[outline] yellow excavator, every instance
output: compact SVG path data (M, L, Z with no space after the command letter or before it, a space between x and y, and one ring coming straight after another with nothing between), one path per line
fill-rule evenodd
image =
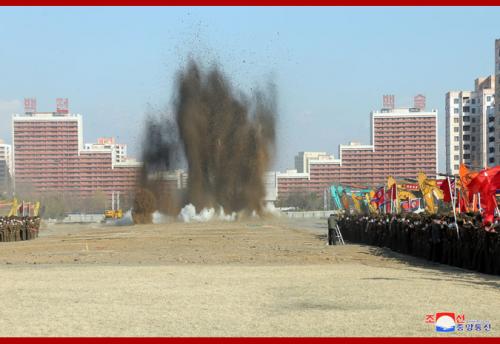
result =
M106 210L104 213L106 219L120 219L123 217L123 213L122 209L119 209L115 210Z
M115 198L115 193L113 190L112 195L111 205L112 209L110 210L105 210L104 215L106 220L111 219L121 219L123 216L123 212L121 208L120 207L120 192L116 192L116 196Z

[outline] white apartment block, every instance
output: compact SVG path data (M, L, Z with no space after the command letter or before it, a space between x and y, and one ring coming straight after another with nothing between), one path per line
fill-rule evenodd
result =
M309 173L309 169L310 161L320 161L324 162L333 161L337 160L331 155L325 152L299 152L297 156L295 156L295 168L298 173Z
M113 164L120 163L124 163L132 159L127 158L127 144L120 144L116 143L114 138L99 138L96 143L86 143L84 146L84 150L99 151L111 151Z
M4 143L4 141L0 139L0 160L6 161L5 162L10 174L12 175L12 149L11 145Z
M458 174L459 166L462 162L475 169L480 169L495 164L495 131L494 127L495 119L494 115L495 101L495 77L494 75L483 78L479 78L475 80L475 87L474 91L451 91L446 94L446 164L447 174Z
M496 144L495 157L495 161L498 165L500 162L500 39L495 40L495 70L496 82L495 97L497 101L495 108L496 109L495 114L495 134Z

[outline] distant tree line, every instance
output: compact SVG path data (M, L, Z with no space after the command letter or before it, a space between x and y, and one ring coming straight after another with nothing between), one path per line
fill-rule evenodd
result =
M324 207L324 201L323 197L319 197L317 193L304 191L304 192L297 191L290 193L285 197L278 199L276 203L277 207L293 207L299 210L309 211L310 210L322 210Z

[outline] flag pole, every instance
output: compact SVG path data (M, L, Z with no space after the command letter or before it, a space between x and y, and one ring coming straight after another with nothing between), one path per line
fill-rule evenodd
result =
M396 212L398 215L400 208L398 194L397 188L397 184L395 182L394 186L395 185L396 198L395 200Z
M384 214L387 214L386 204L385 195L385 186L383 186L383 194L384 198L383 209Z
M394 183L391 187L391 214L394 214L394 205L395 207L394 200Z
M458 227L456 215L456 211L454 201L455 203L455 198L453 194L451 189L451 185L450 178L446 176L447 180L449 189L451 195L453 212L454 218L454 226L455 224L458 239L460 240L459 228ZM455 183L456 185L456 182Z

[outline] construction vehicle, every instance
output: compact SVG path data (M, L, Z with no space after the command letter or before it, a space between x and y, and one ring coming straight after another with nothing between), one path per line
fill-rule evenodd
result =
M115 199L115 194L114 190L112 193L112 199L111 203L112 209L110 210L105 210L104 214L105 218L105 220L117 219L121 219L123 216L123 212L121 208L120 210L120 192L116 193L117 195ZM115 203L116 200L116 205Z

